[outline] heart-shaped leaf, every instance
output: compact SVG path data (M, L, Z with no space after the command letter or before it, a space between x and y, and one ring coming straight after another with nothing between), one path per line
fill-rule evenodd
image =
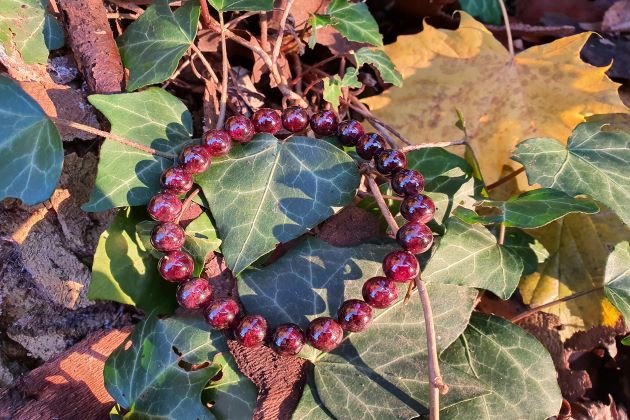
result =
M455 218L448 220L446 233L439 243L437 249L429 261L423 272L423 279L428 283L453 284L490 290L502 299L509 298L518 285L523 269L523 263L521 259L507 248L498 244L496 238L483 226L479 224L470 225Z
M232 412L244 414L242 418L251 417L256 396L255 387L236 371L227 348L224 335L218 331L210 332L201 318L174 317L161 320L152 314L135 328L132 334L111 354L104 367L105 386L110 395L124 408L131 411L127 416L146 418L180 419L184 418L211 419ZM207 384L216 404L209 410L202 402L202 392ZM223 371L226 376L215 383L209 381ZM231 408L226 404L237 404ZM239 394L243 399L233 397Z
M14 82L6 77L0 75L0 200L9 197L21 199L26 205L33 205L48 199L54 190L61 174L63 159L63 149L60 135L56 127L39 105Z
M128 91L133 91L144 86L161 82L169 78L176 69L180 60L195 38L199 19L200 9L198 0L189 0L172 12L168 0L157 0L154 4L147 8L145 12L125 30L123 34L118 40L119 50L125 67L129 69Z
M504 246L510 250L514 254L518 255L523 262L523 267L524 265L522 276L534 273L538 268L538 264L544 262L549 255L549 253L540 242L522 230L517 228L506 228L505 235Z
M213 8L220 12L229 11L270 11L273 7L273 0L207 0Z
M495 224L504 223L506 227L516 227L530 229L540 227L571 213L578 213L593 214L599 211L597 204L589 199L580 199L574 198L560 191L548 188L544 188L526 192L507 201L484 200L477 204L480 207L492 207L500 210L501 214L481 216L471 210L460 208L456 210L455 215L460 219L469 223Z
M357 165L346 153L327 142L305 137L294 136L282 142L270 135L259 135L252 141L244 145L235 145L227 158L217 159L206 172L196 178L207 199L222 240L222 250L227 264L236 275L278 244L294 239L330 216L338 209L351 201L358 187L359 175Z
M515 325L499 317L477 313L473 313L469 325L463 335L441 355L442 363L457 369L463 373L473 375L492 391L488 394L441 409L440 416L445 419L459 419L464 418L488 420L505 418L524 419L544 419L555 415L559 412L562 401L562 397L556 378L556 372L550 355L540 342Z
M330 17L330 21L331 25L350 41L363 42L378 46L383 46L382 38L377 23L365 3L354 3L347 0L332 0L327 9L327 13Z
M360 67L366 64L374 65L379 72L384 82L392 84L396 86L402 86L403 81L402 76L386 53L381 50L364 47L352 53L357 61L357 66Z
M112 133L132 140L141 145L169 154L175 154L181 149L192 134L192 120L189 112L179 99L160 88L149 88L141 92L112 95L91 95L88 101L107 117L111 124ZM160 188L160 175L162 171L173 165L173 160L162 156L152 154L108 139L101 148L96 181L88 203L83 206L84 211L102 211L114 207L144 205Z
M630 224L630 176L627 169L630 164L630 133L601 121L595 122L587 122L578 125L569 138L567 147L550 138L537 138L524 141L517 146L513 158L525 166L530 185L537 183L543 186L560 190L572 196L586 194L605 204L617 213L626 224Z
M136 227L140 222L148 218L145 209L137 207L132 207L125 209L121 209L108 228L101 234L94 257L92 269L92 278L88 292L88 298L92 300L110 300L135 306L148 312L154 310L161 314L167 314L172 313L176 306L174 285L163 280L157 270L157 259L152 248L147 246Z
M608 258L606 266L604 284L604 291L606 296L611 302L623 315L627 325L630 325L630 250L628 241L618 244Z

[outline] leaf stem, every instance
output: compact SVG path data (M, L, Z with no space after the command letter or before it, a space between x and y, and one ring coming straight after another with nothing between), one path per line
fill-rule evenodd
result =
M284 31L286 26L286 22L291 8L295 0L287 0L280 22L280 25L278 31L272 55L272 66L277 66L277 60L279 56L283 39Z
M382 194L381 196L385 199L389 200L402 201L404 200L403 197L394 196ZM358 191L357 194L360 197L369 197L374 198L374 195L368 192L362 191Z
M118 135L104 131L82 124L56 117L50 117L56 124L72 128L98 136L100 136L106 139L110 139L125 145L147 153L152 155L159 156L170 159L175 159L177 155L166 152L163 152L140 144L134 141Z
M426 148L439 147L448 147L467 144L465 139L460 139L462 140L439 142L425 143L414 145L406 146L400 149L403 152L407 152Z
M223 13L219 12L220 25L221 29L221 33L222 65L222 74L221 91L219 115L216 124L216 128L220 129L224 124L226 113L227 104L228 78L229 74L228 71L229 63L227 53L225 32L226 32Z
M525 171L525 167L522 167L501 178L495 182L486 186L486 190L490 190L496 188L514 178L520 174Z
M542 310L558 304L564 302L572 300L580 297L603 289L603 285L595 288L580 292L575 293L571 295L567 296L527 310L520 314L510 319L511 322L515 323L536 313Z
M354 95L350 95L349 102L349 106L360 114L367 118L374 127L386 137L391 144L393 141L386 132L388 132L392 134L406 144L411 146L411 142L408 140L392 127L385 123L377 119L365 105Z
M497 0L501 9L506 29L508 43L508 47L511 58L513 59L515 56L513 41L511 30L508 13L503 0Z
M505 239L506 228L505 223L500 223L499 230L498 244L503 246Z
M208 72L211 78L214 82L218 84L219 82L218 78L216 74L207 60L200 49L193 43L192 45L191 43L191 48L194 52L196 57L198 57ZM192 56L191 58L191 63L192 61Z
M188 209L190 206L193 200L199 193L199 188L196 188L187 196L182 205L182 208L179 214L176 218L174 222L178 225L181 219L181 218Z
M207 28L208 27L209 27L211 23L211 19L209 11L208 6L207 0L200 0L201 18L202 26Z
M399 227L394 217L388 207L383 197L377 184L374 179L373 175L367 174L368 187L387 223L389 227L394 234L398 231Z

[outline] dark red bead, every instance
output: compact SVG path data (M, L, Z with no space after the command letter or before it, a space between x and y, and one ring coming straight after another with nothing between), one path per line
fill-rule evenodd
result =
M211 302L209 305L204 308L204 317L206 321L212 328L221 330L233 327L237 320L240 313L240 307L234 299L228 298L221 298Z
M400 210L401 214L406 220L423 223L427 223L432 220L435 214L435 204L431 198L422 194L406 197L401 204Z
M179 161L182 168L190 174L198 174L204 172L208 167L210 163L210 157L205 147L196 145L192 145L184 148L180 154Z
M415 170L403 169L397 172L392 176L391 183L392 188L397 194L407 196L415 195L421 193L424 188L424 178L421 173Z
M184 194L191 190L193 185L193 179L191 174L178 167L173 167L165 170L161 176L161 185L163 189L177 195Z
M272 349L277 353L284 356L293 356L298 354L302 349L304 345L305 337L300 327L295 324L287 323L288 324L283 324L277 327L272 337L271 344Z
M307 330L306 335L308 341L311 346L321 351L328 352L336 348L341 342L343 338L343 330L339 324L333 319L329 317L320 317L311 321Z
M185 244L185 231L179 224L171 222L166 222L157 225L152 231L150 239L152 246L157 250L161 252L168 252L178 250Z
M279 112L273 109L267 108L261 108L254 113L252 117L252 121L255 131L261 133L265 133L274 134L279 131L282 126L282 122L281 117Z
M309 121L308 114L306 110L302 108L298 107L290 107L285 109L282 113L282 124L284 128L288 131L292 133L296 133L305 130L308 125Z
M163 192L152 197L147 206L148 213L151 218L159 222L173 222L182 210L182 201L175 195L168 192Z
M433 242L433 237L432 232L429 227L422 223L416 222L408 222L399 229L396 236L398 242L405 250L410 252L413 254L419 254L429 250Z
M370 324L372 320L372 308L364 301L356 299L351 299L342 304L338 311L338 319L339 323L344 330L350 332L360 332L366 329Z
M312 129L317 135L322 136L328 136L336 133L338 125L338 118L336 114L332 111L328 110L324 110L316 113L312 115L310 121L310 125Z
M385 150L375 155L375 164L376 168L381 174L385 175L389 175L394 174L402 169L406 168L407 164L407 160L405 154L398 150Z
M203 139L203 145L210 157L217 157L225 155L231 150L232 141L229 135L226 131L222 130L210 130L205 133Z
M365 301L371 306L375 308L387 308L398 299L398 291L394 282L386 277L374 277L367 280L364 284L362 290L362 295Z
M340 141L343 145L348 146L355 146L362 135L364 135L364 130L362 126L358 121L354 120L347 120L340 123L337 130L337 134Z
M194 262L192 258L188 253L178 250L167 252L163 257L161 257L158 263L158 269L162 277L169 282L182 282L190 278L193 272L194 266Z
M383 265L383 270L387 278L397 282L405 282L416 277L418 273L418 261L414 255L406 251L395 251L390 253L384 258Z
M182 283L177 287L176 298L180 306L186 309L192 310L201 308L207 305L210 301L212 297L213 288L206 279L199 278L195 278Z
M262 316L256 315L251 315L249 316L245 316L239 323L235 330L235 339L245 347L253 347L261 345L263 342L267 333L267 322Z
M382 151L386 149L386 142L383 137L376 133L367 133L360 137L356 145L356 151L359 156L366 160L369 160Z
M233 141L244 143L249 142L252 138L254 134L254 127L251 121L246 117L242 115L236 115L227 119L225 125L225 129L228 133L230 137Z

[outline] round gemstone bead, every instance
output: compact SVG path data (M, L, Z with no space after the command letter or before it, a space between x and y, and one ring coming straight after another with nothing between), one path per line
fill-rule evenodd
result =
M338 125L338 118L336 114L332 111L328 110L324 110L316 113L312 115L310 121L310 125L312 129L317 135L322 136L328 136L336 133Z
M267 333L267 322L261 315L251 315L249 316L245 316L239 323L235 331L235 339L245 347L253 347L261 345L263 342Z
M362 158L366 160L370 160L376 155L386 149L386 142L383 137L376 133L367 133L360 137L356 145L356 151L358 155Z
M152 197L147 206L147 210L150 217L154 220L160 222L173 222L182 210L182 203L176 195L168 192L163 192Z
M212 301L204 310L204 317L206 321L212 328L221 330L231 328L236 322L240 313L240 307L234 299L228 298L222 298Z
M180 306L186 309L192 310L201 308L207 305L210 301L212 296L213 288L206 279L199 278L195 278L182 283L177 287L176 298Z
M191 190L193 183L193 179L191 174L178 167L167 168L162 174L160 181L163 189L176 195L184 194Z
M418 261L414 255L406 251L395 251L390 253L384 258L383 265L383 270L387 278L397 282L405 282L416 277L418 273Z
M225 125L225 129L228 133L230 137L233 141L244 143L249 142L252 138L254 134L254 127L251 121L246 117L242 115L236 115L227 119Z
M362 290L362 295L365 301L371 306L375 308L388 308L398 297L398 291L394 282L386 277L374 277L367 280L364 284Z
M305 109L298 107L290 107L285 109L282 113L282 124L284 128L288 131L292 133L296 133L305 130L309 123L308 113Z
M358 121L354 120L347 120L342 122L338 125L337 132L338 137L341 143L346 146L355 146L362 135L364 135L364 130L362 126Z
M338 311L338 322L345 331L350 332L359 332L365 330L370 324L372 320L372 308L364 301L356 299L351 299L342 304Z
M435 204L431 198L422 194L406 197L401 204L400 210L401 214L406 220L421 223L427 223L432 220L435 214Z
M261 108L254 113L252 117L252 121L255 131L261 133L267 133L274 134L279 131L282 126L282 121L279 112L273 109L267 108Z
M404 153L398 150L385 150L375 155L375 164L376 168L381 174L385 175L389 175L393 174L407 166L407 161L406 157Z
M328 352L336 348L341 342L343 338L343 330L339 324L334 319L327 317L320 317L311 321L307 330L306 335L308 341L311 346L321 351Z
M433 236L429 227L422 223L416 222L408 222L399 229L396 236L398 243L407 251L413 254L419 254L429 250L433 242Z
M150 240L152 245L157 251L164 252L168 252L178 250L185 244L185 231L179 224L171 222L167 222L159 224L152 230Z
M203 139L203 145L206 150L211 157L217 157L225 155L231 150L232 141L229 135L226 131L222 130L210 130L205 133Z
M184 148L180 154L179 160L180 164L184 171L188 172L190 174L198 174L204 172L210 164L210 157L205 147L196 145L192 145Z
M190 278L193 272L194 264L192 257L184 251L177 250L175 251L170 251L160 258L158 265L158 269L162 277L169 282L182 282Z
M391 183L392 188L397 194L405 196L417 195L417 194L421 193L424 188L424 178L421 173L415 170L405 169L401 169L392 176Z
M287 323L288 324L283 324L277 327L272 337L271 344L272 349L277 353L284 356L293 356L298 354L302 349L304 345L305 337L300 327L295 324Z

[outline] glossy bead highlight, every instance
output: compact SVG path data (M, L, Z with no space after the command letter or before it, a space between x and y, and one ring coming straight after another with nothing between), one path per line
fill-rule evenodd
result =
M398 291L394 282L386 277L374 277L367 280L364 284L362 290L363 299L372 307L381 309L386 308L395 302L398 297Z
M182 283L177 287L176 298L180 306L186 309L193 310L201 308L207 305L210 301L212 297L213 288L206 279L199 278L195 278Z
M339 324L333 319L329 317L320 317L311 321L307 330L306 335L308 341L311 346L321 351L328 352L336 348L341 342L343 338L343 330Z
M176 195L168 192L163 192L152 197L147 206L147 212L152 219L159 222L171 222L175 220L182 210L182 203Z
M271 348L277 353L283 356L296 356L302 349L305 342L305 336L299 326L291 323L279 325L275 330L271 340Z
M432 231L425 224L417 222L408 222L399 229L396 236L398 242L403 249L413 254L419 254L429 250L433 242L433 238Z
M267 331L267 322L261 315L250 315L244 317L239 323L234 332L235 338L239 343L246 347L255 347L261 345L264 341Z
M168 252L178 250L185 244L185 231L179 224L171 222L167 222L156 225L154 229L152 230L150 238L151 245L158 251L163 252Z
M387 278L397 282L406 282L416 277L419 271L418 262L414 255L406 251L395 251L388 254L383 261L383 270Z
M228 298L222 298L212 301L204 310L204 317L208 325L214 329L223 330L233 327L237 321L240 314L240 307L234 299Z
M158 263L158 269L161 275L166 281L173 282L182 282L190 278L193 272L194 266L194 262L191 256L187 252L176 250L167 253L161 257Z
M338 310L338 322L345 331L350 332L359 332L363 331L371 324L372 318L372 308L364 301L356 299L351 299L344 302Z

